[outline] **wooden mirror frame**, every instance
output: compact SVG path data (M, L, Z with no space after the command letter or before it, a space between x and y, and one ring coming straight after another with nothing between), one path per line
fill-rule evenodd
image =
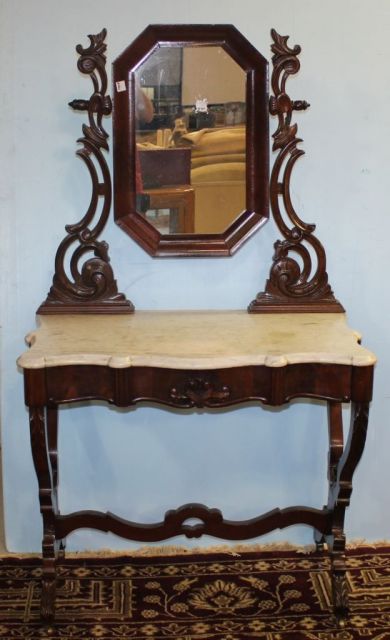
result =
M152 256L179 257L208 256L225 256L233 254L267 219L269 214L269 125L268 102L268 61L231 25L150 25L140 35L113 63L113 91L114 215L117 224ZM246 73L246 102L247 108L246 131L246 208L224 232L215 234L171 234L163 235L136 211L136 150L133 83L129 81L129 75L156 47L178 47L183 45L200 46L218 46L224 49Z

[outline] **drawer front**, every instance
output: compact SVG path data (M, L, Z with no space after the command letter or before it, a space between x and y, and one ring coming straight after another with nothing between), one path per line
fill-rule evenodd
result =
M271 380L269 372L266 367L237 367L229 369L215 370L186 370L140 367L135 367L127 370L117 371L118 387L117 404L124 405L131 399L135 402L144 400L153 401L179 408L204 407L218 407L227 406L255 399L267 401L271 387Z
M107 367L94 365L72 365L68 366L46 368L46 383L48 402L55 404L73 402L80 400L97 399L105 400L112 403L114 399L115 392L112 378L111 369Z
M46 389L46 397L49 404L67 403L85 399L101 399L119 406L128 406L137 402L150 401L179 408L204 407L222 407L254 400L273 405L280 405L296 397L312 397L348 402L354 395L353 388L361 388L352 382L359 377L353 372L357 369L346 365L312 364L308 363L280 367L250 366L211 370L183 370L152 367L132 367L124 369L117 369L101 366L79 365L49 368L45 369ZM365 392L368 385L362 383Z
M327 399L348 402L351 397L352 367L348 365L335 365L323 363L302 363L286 367L284 378L284 388L283 392L286 401L295 397L310 397Z

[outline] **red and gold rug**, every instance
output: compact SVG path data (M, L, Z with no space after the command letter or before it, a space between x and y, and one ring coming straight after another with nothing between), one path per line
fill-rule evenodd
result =
M55 640L73 639L94 640L309 640L390 640L390 548L366 548L348 551L348 586L351 614L344 628L337 629L331 610L329 562L325 556L288 551L249 552L232 555L225 553L170 556L149 558L135 557L81 558L65 560L59 569L60 576L57 603L57 620L51 638ZM21 639L39 640L48 636L39 619L40 578L41 574L40 561L35 558L0 558L0 640Z

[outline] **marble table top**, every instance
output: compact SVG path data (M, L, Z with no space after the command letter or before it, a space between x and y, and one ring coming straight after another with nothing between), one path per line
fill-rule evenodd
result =
M358 344L359 334L348 327L345 314L312 313L294 314L250 314L245 311L137 311L128 315L50 315L38 316L38 328L27 336L26 341L30 348L18 358L18 365L25 369L83 364L98 365L120 368L132 366L149 366L182 369L211 369L250 365L263 365L271 367L279 367L299 363L328 363L358 366L371 366L376 360L374 354Z

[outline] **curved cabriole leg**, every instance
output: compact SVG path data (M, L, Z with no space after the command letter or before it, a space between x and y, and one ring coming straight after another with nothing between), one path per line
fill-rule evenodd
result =
M47 427L47 436L48 448L52 472L53 484L54 490L57 498L57 491L59 478L58 477L58 407L49 407L46 409Z
M328 426L329 442L328 465L328 475L327 473L329 487L328 496L328 504L326 508L331 508L333 490L337 479L337 467L343 452L344 443L343 434L342 411L342 405L340 402L328 401L327 405L328 413ZM327 536L325 533L315 530L314 533L314 540L317 552L323 552Z
M345 537L344 528L345 510L349 505L353 486L352 485L353 476L364 449L368 424L369 404L365 402L352 403L351 412L351 424L347 443L344 451L338 462L336 478L329 503L329 507L333 510L333 517L331 551L332 567L332 587L334 612L340 625L343 625L345 618L348 614L348 595L346 579Z
M58 512L58 486L59 482L58 461L58 407L49 407L46 409L47 429L47 439L50 462L52 471L53 487L53 491L55 499L56 512ZM63 540L57 545L58 549L58 558L64 559L65 553L65 540Z
M342 416L342 403L330 401L327 403L328 411L328 424L329 442L328 465L329 497L331 500L332 490L337 479L337 475L338 465L344 450L343 425Z
M54 618L56 582L56 550L55 527L55 516L56 502L51 461L48 453L44 407L34 407L29 409L30 419L30 430L32 453L33 459L38 481L40 508L43 520L43 538L42 547L43 565L41 611L41 618L50 623Z

